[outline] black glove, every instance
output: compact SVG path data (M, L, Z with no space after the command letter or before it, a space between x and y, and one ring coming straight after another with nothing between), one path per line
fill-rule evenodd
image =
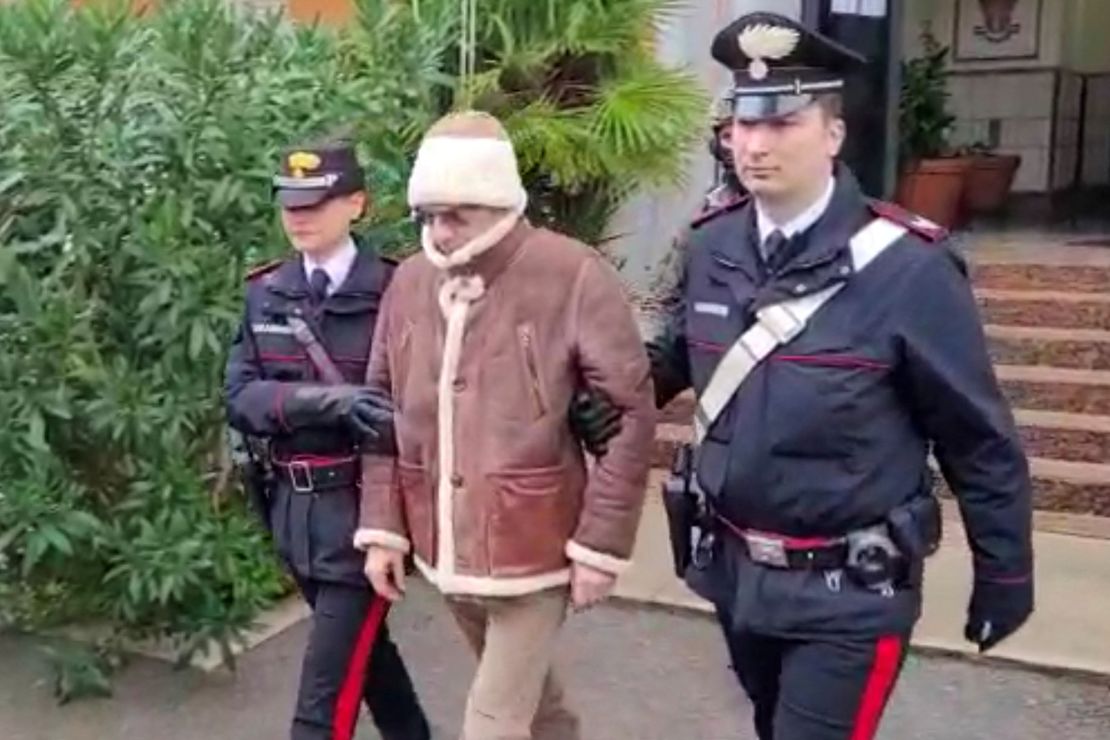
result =
M965 630L965 639L978 644L980 653L987 651L1012 634L1026 621L1033 610L1034 600L1032 576L1026 580L1014 582L1003 582L980 580L975 582L968 612L968 620Z
M361 440L372 442L387 438L393 439L393 406L388 396L376 390L364 386L344 385L339 386L309 385L296 388L285 400L283 411L288 425L292 427L307 426L344 427Z
M579 390L572 400L568 415L571 428L575 435L583 444L589 453L599 458L607 453L607 443L621 431L621 411L601 391L591 390Z

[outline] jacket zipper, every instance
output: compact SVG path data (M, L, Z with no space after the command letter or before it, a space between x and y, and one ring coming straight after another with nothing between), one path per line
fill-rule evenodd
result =
M534 345L532 332L530 326L520 326L519 331L519 336L523 352L531 392L535 406L539 415L545 414L546 410L540 383L539 373L534 350Z

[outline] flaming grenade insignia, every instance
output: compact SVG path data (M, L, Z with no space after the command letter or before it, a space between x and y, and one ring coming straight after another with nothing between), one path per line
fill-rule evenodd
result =
M739 49L751 60L748 67L748 73L753 80L764 80L770 71L765 60L770 59L774 60L786 57L797 47L800 37L798 31L790 28L765 24L757 24L745 28L738 36Z

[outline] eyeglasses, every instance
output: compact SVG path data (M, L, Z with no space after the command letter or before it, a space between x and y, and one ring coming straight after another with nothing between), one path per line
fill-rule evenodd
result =
M435 224L437 220L448 228L458 228L469 223L469 215L466 208L450 208L430 210L417 208L412 210L411 217L415 224L422 227Z

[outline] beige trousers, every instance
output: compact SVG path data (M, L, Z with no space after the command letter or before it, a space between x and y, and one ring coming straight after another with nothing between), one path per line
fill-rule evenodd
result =
M467 700L461 740L579 740L578 718L564 707L563 688L551 664L556 638L567 613L568 592L565 587L516 597L502 598L448 598L449 608L478 658L478 666Z

